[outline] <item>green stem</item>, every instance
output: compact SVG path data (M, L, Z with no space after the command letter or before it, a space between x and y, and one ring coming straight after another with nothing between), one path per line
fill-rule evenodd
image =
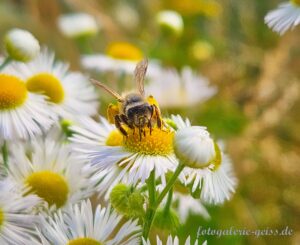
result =
M150 175L149 179L147 180L147 184L149 195L149 202L148 207L146 213L144 225L143 230L143 237L147 238L152 224L155 213L155 211L156 211L154 207L155 205L155 171L153 170Z
M183 164L179 164L170 180L169 181L166 186L155 201L155 176L151 174L149 178L147 183L149 192L149 205L147 210L142 234L145 239L147 239L151 228L156 211L158 207L168 192L170 191L182 170L183 170L184 166ZM151 187L154 191L154 200L152 196L151 198L152 192ZM166 201L170 203L171 206L172 196L171 194L170 200ZM152 186L150 187L150 182Z
M172 203L173 193L173 186L170 191L168 193L167 201L165 206L164 209L164 213L168 213L170 209Z
M8 168L8 150L7 143L5 140L4 143L2 147L2 154L4 166L7 171Z
M9 56L5 58L3 62L0 66L0 72L4 67L5 69L5 66L9 64L12 60Z

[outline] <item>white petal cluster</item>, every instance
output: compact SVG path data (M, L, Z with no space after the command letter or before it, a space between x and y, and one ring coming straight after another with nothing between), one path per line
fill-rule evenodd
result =
M273 30L281 35L282 35L287 31L296 27L299 23L300 25L300 4L296 3L296 1L289 1L291 2L286 2L281 4L278 8L269 12L265 17L265 23Z
M166 27L171 30L175 33L177 34L181 34L183 30L184 26L183 20L180 14L175 11L169 10L165 10L160 12L156 15L156 20L159 25L163 27Z

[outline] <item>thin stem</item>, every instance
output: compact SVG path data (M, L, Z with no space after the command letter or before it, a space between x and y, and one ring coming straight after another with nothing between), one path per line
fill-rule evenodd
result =
M4 67L5 69L5 66L9 64L12 60L9 56L5 58L3 62L0 66L0 72Z
M151 196L152 195L149 186L150 188L150 183L153 183L151 189L154 185L154 192L155 190L155 175L154 178L150 174L150 176L147 183L149 192L149 206L146 212L145 223L144 222L143 232L143 236L146 240L147 239L151 228L156 211L158 207L168 192L170 191L182 170L183 170L184 166L183 164L179 164L170 180L169 181L166 186L160 194L154 203L153 204L153 200ZM167 201L171 204L168 205L171 205L172 197L171 195L170 200Z
M173 186L170 191L168 193L167 201L165 206L164 209L164 213L168 213L170 209L172 203L173 193Z
M4 166L7 171L8 168L8 150L7 143L5 140L4 143L2 147L2 154Z
M155 191L155 171L153 170L150 175L148 181L147 179L147 184L149 195L149 202L148 207L146 213L144 225L143 230L143 237L147 238L154 218L155 212L156 211L154 207L155 207L155 198L156 200Z
M166 186L160 194L157 199L156 204L156 208L158 207L161 202L164 198L165 196L170 190L174 184L177 179L177 178L183 169L184 167L184 165L180 163L176 169L173 175L169 181Z

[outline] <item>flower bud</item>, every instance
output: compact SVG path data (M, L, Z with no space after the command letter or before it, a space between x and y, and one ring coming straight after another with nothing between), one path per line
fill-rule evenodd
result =
M178 35L179 35L182 33L184 26L183 20L180 14L174 11L168 10L164 11L162 11L157 14L156 19L157 23L163 28L171 31Z
M173 231L175 232L178 228L180 224L179 218L177 214L171 209L167 210L162 209L158 210L155 216L154 222L154 226L162 230Z
M220 151L217 145L210 136L208 131L204 127L194 126L180 129L176 132L174 143L174 148L176 156L181 160L183 164L192 168L204 168L209 166L212 164L216 167L220 164L221 156Z
M86 36L92 36L98 33L99 29L99 26L94 17L88 14L84 13L74 13L72 14L68 14L60 16L58 20L58 26L61 32L66 36L72 38L76 38Z
M39 42L37 40L31 33L25 30L14 28L7 33L4 39L5 47L6 51L11 59L16 60L16 61L27 62L33 59L39 54L40 48Z
M117 210L116 211L125 216L131 218L136 217L140 217L144 215L144 211L143 207L144 203L144 196L140 193L127 186L123 184L117 184L112 190L110 194L110 200L112 207Z

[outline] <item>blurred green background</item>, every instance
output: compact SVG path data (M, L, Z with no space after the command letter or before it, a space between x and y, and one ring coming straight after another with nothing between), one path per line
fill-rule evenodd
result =
M300 111L300 27L281 37L269 30L263 20L266 13L277 6L280 1L270 0L225 0L221 1L207 0L166 0L162 1L132 0L127 1L117 0L0 0L0 31L2 39L7 30L14 27L24 28L32 32L40 42L54 50L58 58L70 62L73 69L80 69L80 55L83 50L77 42L62 35L57 26L57 18L62 14L74 12L85 12L94 16L101 25L101 30L97 35L87 40L88 51L94 53L104 52L109 42L126 41L138 46L147 57L159 59L164 65L175 67L180 70L184 66L188 65L203 75L209 78L212 84L218 87L218 93L208 101L191 108L175 108L164 110L165 115L176 113L189 117L194 124L206 125L215 138L224 140L228 153L232 157L239 182L238 189L232 200L219 207L208 207L212 219L208 222L197 216L190 216L186 224L178 231L179 237L196 236L198 226L220 229L228 229L232 227L239 229L281 229L287 226L294 230L293 236L224 236L220 238L213 236L207 236L200 240L208 239L208 244L300 244ZM182 35L173 35L158 28L154 17L157 12L166 9L176 10L183 16L184 28ZM129 9L128 21L122 21L117 17L122 8ZM101 109L101 113L105 113L105 104ZM196 46L199 52L193 52Z

